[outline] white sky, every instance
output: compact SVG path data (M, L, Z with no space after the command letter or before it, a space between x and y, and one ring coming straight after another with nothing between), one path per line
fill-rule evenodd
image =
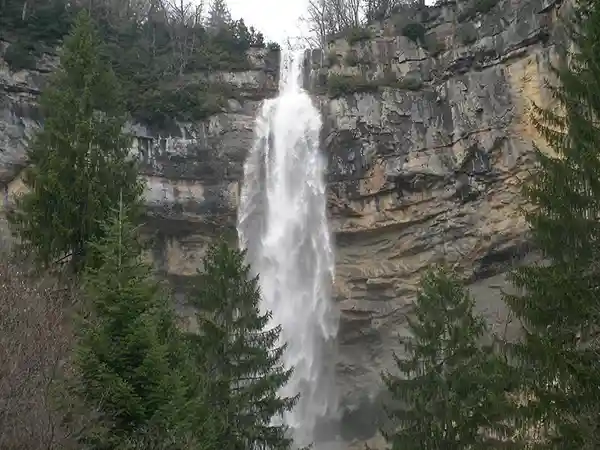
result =
M232 18L236 19L243 18L248 27L253 26L264 34L267 41L275 41L279 42L286 37L291 36L297 36L299 33L299 17L305 13L307 0L228 0L227 2L232 14Z

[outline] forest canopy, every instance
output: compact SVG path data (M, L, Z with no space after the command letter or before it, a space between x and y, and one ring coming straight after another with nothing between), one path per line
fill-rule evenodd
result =
M223 70L233 71L250 69L247 50L267 47L262 34L244 23L243 19L233 21L224 0L214 1L207 11L203 5L182 1L174 2L166 0L0 0L0 37L10 43L3 57L13 70L30 69L35 67L37 58L44 52L53 52L68 32L77 13L83 8L89 8L104 41L104 56L111 64L121 83L130 113L136 120L149 125L168 126L172 120L189 121L202 119L221 110L232 93L230 87L190 76L199 72ZM274 44L269 44L269 49L278 50Z

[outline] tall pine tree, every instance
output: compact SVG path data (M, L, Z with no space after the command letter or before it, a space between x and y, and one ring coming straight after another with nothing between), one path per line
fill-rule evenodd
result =
M123 101L115 75L102 59L101 43L88 13L84 11L78 15L71 33L65 40L59 68L42 94L40 104L45 124L31 141L27 153L29 167L25 168L23 180L29 191L15 199L15 207L9 218L13 228L21 239L23 245L34 254L42 265L48 265L60 259L70 259L74 271L79 271L85 266L90 242L103 236L102 224L118 202L120 193L133 214L137 212L142 191L135 162L129 157L130 139L122 132L126 119Z
M208 30L213 33L217 33L222 30L227 29L232 25L231 13L225 0L212 0L210 4L206 25Z
M203 261L204 270L195 281L191 304L197 309L200 332L189 336L192 352L195 356L196 374L201 374L205 384L201 385L196 396L196 406L200 410L196 416L199 420L198 432L209 436L214 449L225 450L265 449L280 450L292 448L286 426L272 424L271 419L292 408L297 398L281 398L277 392L289 379L291 372L283 367L281 360L285 347L278 344L280 327L265 329L271 314L259 311L260 295L257 278L250 277L250 267L244 263L244 252L230 248L224 241L210 247ZM206 415L207 405L210 418Z
M76 374L75 394L84 404L87 411L98 412L103 419L99 426L82 434L80 440L88 449L127 449L152 442L152 448L178 449L187 429L185 399L185 386L181 375L184 358L182 339L164 291L154 278L150 267L143 262L136 230L127 218L128 212L123 208L104 227L102 240L92 245L91 249L96 255L97 268L88 268L83 276L86 311L78 330L78 343L75 360Z
M407 358L395 357L400 374L384 374L383 379L390 393L392 402L386 408L390 421L390 429L384 429L383 433L393 450L449 450L503 448L516 448L517 443L508 439L510 428L502 422L511 409L511 404L498 380L505 367L503 360L495 355L492 346L485 346L480 342L486 330L485 322L473 312L473 301L457 279L444 270L432 270L423 277L415 306L415 317L409 319L409 329L412 336L403 343Z
M532 267L521 267L513 273L512 280L521 294L506 296L506 301L524 325L524 341L513 346L513 355L522 371L522 391L528 401L524 411L526 418L524 426L541 428L546 436L534 448L549 449L590 449L600 447L600 364L598 334L600 322L600 131L598 119L600 112L600 2L584 0L572 4L574 14L566 26L574 48L554 70L559 83L550 89L556 102L556 109L534 108L534 122L556 155L537 151L539 166L525 189L525 197L535 207L526 216L534 243L542 252L546 262Z

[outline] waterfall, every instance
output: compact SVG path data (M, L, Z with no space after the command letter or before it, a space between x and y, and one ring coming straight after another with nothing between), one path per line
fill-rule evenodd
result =
M331 290L334 274L334 256L326 212L326 187L325 176L326 162L320 151L321 116L302 86L304 51L282 51L278 97L265 101L256 120L254 144L248 155L244 168L244 177L238 214L238 233L241 247L247 249L247 258L254 272L259 274L264 308L272 311L272 325L282 325L281 340L288 345L284 360L287 367L294 367L293 376L280 394L287 396L301 395L294 410L284 415L283 420L292 430L295 444L301 447L328 438L319 437L319 427L328 428L323 422L337 414L337 398L334 380L334 359L331 353L337 330L338 319L331 302Z

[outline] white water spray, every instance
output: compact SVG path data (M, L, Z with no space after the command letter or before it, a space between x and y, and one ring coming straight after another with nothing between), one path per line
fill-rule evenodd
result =
M320 115L302 86L304 52L282 52L278 98L265 101L256 122L255 143L248 156L244 168L244 178L238 215L238 231L241 247L247 249L247 258L254 272L259 273L264 307L273 313L273 325L282 325L281 340L289 345L284 357L286 367L295 367L291 379L281 394L288 396L301 395L297 406L282 419L292 428L295 445L302 446L320 441L318 427L337 412L337 398L333 376L334 364L331 352L338 321L330 300L331 287L334 275L334 258L326 212L325 161L319 150L321 123Z

